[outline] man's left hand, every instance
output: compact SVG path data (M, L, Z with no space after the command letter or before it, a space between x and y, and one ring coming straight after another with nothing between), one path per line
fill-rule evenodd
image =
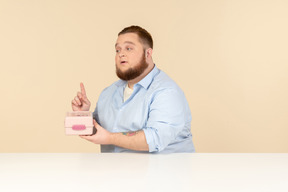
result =
M94 127L95 127L97 131L96 134L92 135L80 135L80 137L96 144L111 144L111 139L112 133L106 130L102 127L94 120L93 119Z

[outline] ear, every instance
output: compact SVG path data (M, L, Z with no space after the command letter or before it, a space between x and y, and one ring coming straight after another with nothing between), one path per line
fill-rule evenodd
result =
M147 48L145 52L145 57L147 58L151 58L152 57L153 49L151 48Z

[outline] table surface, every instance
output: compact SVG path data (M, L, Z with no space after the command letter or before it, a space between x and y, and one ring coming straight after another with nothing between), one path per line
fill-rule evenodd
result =
M77 191L81 192L100 191L158 191L214 191L227 191L232 192L239 191L284 192L288 192L288 154L284 153L280 154L276 153L217 153L167 154L163 155L157 154L135 154L131 153L113 154L68 153L0 153L0 191L6 192L29 191L37 191L41 192L46 191Z

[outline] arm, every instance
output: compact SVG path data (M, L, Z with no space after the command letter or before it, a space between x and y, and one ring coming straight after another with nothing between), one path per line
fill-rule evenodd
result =
M137 132L119 133L113 133L112 136L111 144L124 148L137 151L149 151L149 149L145 136L144 131L137 131Z
M149 151L149 149L148 145L146 141L145 135L143 131L132 132L124 133L112 133L106 130L102 127L94 120L94 125L98 132L94 135L88 136L80 136L80 137L96 144L109 145L115 145L124 148L132 150L141 151Z
M180 132L182 132L180 137L178 140L187 138L190 134L190 128L191 116L188 104L185 97L183 93L180 89L166 89L154 95L153 101L150 106L149 117L145 127L143 129L146 138L149 145L149 152L159 152L163 150L171 143L177 141L175 140L179 135Z

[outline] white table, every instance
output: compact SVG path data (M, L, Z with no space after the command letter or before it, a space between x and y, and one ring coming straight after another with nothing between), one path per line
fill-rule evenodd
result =
M288 192L288 154L211 154L205 153L160 155L146 154L99 154L39 153L29 154L23 153L13 154L5 153L0 155L0 192L35 191L40 192L47 191L51 192L60 191L84 192L107 191L131 191L135 192L142 191L156 192L167 191L194 191L198 192L207 191L236 192L240 191L283 192Z

